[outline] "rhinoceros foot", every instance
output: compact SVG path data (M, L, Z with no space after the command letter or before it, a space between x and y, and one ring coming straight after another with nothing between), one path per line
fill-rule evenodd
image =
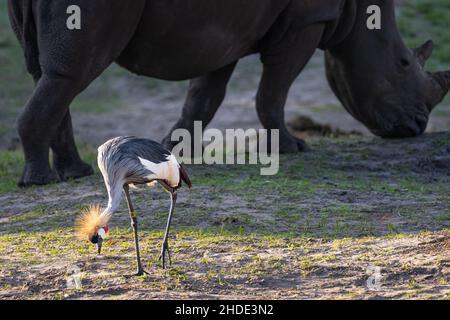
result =
M290 137L280 137L280 153L284 154L286 153L305 152L310 150L310 149L305 141L301 139L296 138L292 136L288 136Z
M38 166L30 165L26 165L23 173L21 178L18 182L18 186L22 188L29 187L35 185L44 185L52 183L59 182L60 180L58 176L55 171L54 171L48 167L43 168Z
M72 179L77 179L91 175L95 172L91 166L80 160L74 163L54 162L54 168L58 175L60 180L64 181Z

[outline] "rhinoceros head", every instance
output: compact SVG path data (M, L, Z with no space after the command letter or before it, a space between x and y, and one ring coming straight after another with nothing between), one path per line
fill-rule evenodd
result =
M348 112L367 127L372 132L376 135L387 138L411 137L422 134L427 126L430 113L436 105L440 103L450 89L450 71L433 73L424 70L426 60L431 56L433 49L433 42L429 41L414 50L406 47L397 28L395 18L395 8L393 0L365 1L357 1L355 24L349 35L341 42L326 51L326 66L328 80L333 90ZM366 12L368 5L377 4L381 9L381 30L369 30L367 23L368 14Z

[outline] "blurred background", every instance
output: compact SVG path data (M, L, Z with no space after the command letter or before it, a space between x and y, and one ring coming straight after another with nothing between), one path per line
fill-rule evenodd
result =
M76 138L79 144L87 144L96 145L113 136L128 134L133 134L159 140L165 135L179 116L186 92L187 82L166 82L133 75L113 64L109 69L75 100L71 108ZM319 49L293 87L286 108L287 121L298 136L313 135L335 136L351 134L369 135L367 130L347 114L330 90L324 74L323 54ZM6 1L0 1L0 149L16 150L20 145L15 130L15 119L30 95L34 84L25 69L23 55L10 27L7 14ZM408 45L414 47L431 38L435 41L435 52L428 66L429 70L450 69L450 34L447 29L450 18L450 0L414 0L412 1L398 1L398 23ZM217 128L247 128L260 126L254 106L254 99L261 71L261 67L257 55L241 60L230 84L226 101L210 126ZM434 112L427 131L441 131L450 129L450 98Z

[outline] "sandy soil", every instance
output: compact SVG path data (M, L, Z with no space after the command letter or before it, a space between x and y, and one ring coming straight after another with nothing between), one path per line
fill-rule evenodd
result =
M0 290L0 298L22 298L117 299L183 299L188 298L211 299L268 299L339 299L362 298L366 299L409 298L448 298L449 288L448 284L450 239L448 233L438 233L427 236L414 236L388 240L370 239L338 243L316 240L307 240L303 243L282 240L270 246L264 240L248 239L245 244L227 239L217 239L220 243L200 248L187 239L177 239L184 242L184 248L178 248L173 266L165 273L153 262L147 263L148 276L141 278L129 278L123 275L131 274L133 254L131 250L119 260L111 256L91 257L82 259L71 256L64 259L47 259L45 263L34 265L24 272L14 259L15 253L11 252L1 259L2 263L9 263L11 267L0 272L0 278L9 288ZM82 287L78 290L66 288L74 269L80 278ZM380 270L379 276L375 271L378 266Z

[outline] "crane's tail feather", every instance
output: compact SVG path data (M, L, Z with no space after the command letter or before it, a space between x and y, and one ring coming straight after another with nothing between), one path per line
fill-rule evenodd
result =
M180 163L179 167L181 179L190 187L188 188L192 188L192 184L188 175L186 171L182 165Z
M75 233L78 239L83 240L88 240L98 232L99 228L105 227L108 223L111 217L111 214L103 214L101 206L95 205L91 205L83 210L77 218L75 222Z

